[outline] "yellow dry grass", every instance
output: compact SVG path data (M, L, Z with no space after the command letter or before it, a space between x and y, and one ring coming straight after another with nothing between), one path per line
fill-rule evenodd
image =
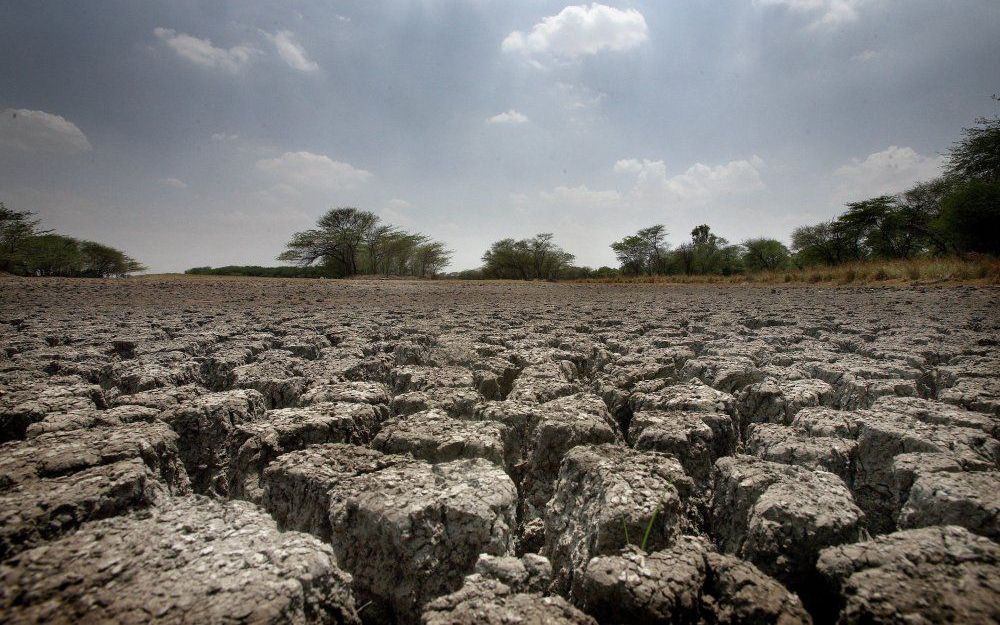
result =
M1000 285L1000 259L989 257L981 257L966 259L955 257L942 257L905 260L878 260L847 263L835 266L821 266L799 269L759 272L728 276L712 275L681 275L598 278L574 280L570 282L591 283L662 283L695 284L829 284L837 285L854 284L878 285L921 284L969 284Z

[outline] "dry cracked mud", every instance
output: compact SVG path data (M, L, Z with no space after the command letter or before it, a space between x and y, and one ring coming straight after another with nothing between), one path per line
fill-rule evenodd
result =
M155 277L103 281L0 278L0 623L140 622L445 624L804 623L1000 623L1000 290L974 287L846 288L303 280Z

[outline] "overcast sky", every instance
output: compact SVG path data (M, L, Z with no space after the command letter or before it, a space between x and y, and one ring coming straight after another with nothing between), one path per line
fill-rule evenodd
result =
M452 269L473 268L491 241L548 231L584 265L615 264L607 244L643 226L664 222L675 245L703 221L733 242L764 234L786 240L794 227L834 216L847 201L896 190L939 173L941 154L974 118L999 112L990 96L1000 90L1000 3L995 0L668 0L570 5L540 0L305 1L100 1L3 1L0 10L0 200L15 209L35 211L50 229L119 246L157 271L175 271L199 265L272 264L292 232L308 228L328 207L352 205L375 211L391 223L439 238L455 251Z

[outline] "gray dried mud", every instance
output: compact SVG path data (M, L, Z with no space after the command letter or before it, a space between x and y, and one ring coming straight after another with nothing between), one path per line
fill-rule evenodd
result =
M447 624L802 623L996 623L1000 604L1000 291L988 288L795 288L238 279L150 277L106 281L0 278L0 623L134 622Z

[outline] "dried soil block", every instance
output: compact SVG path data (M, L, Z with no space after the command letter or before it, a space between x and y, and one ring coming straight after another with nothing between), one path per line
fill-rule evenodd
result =
M529 625L597 625L595 620L574 607L561 597L519 592L496 580L483 578L472 574L458 591L431 601L425 608L420 621L424 625L510 625L514 623Z
M769 461L800 466L810 469L822 470L835 474L849 486L853 481L855 467L854 457L857 445L854 441L835 437L820 437L810 436L797 428L767 423L758 423L751 427L745 446L746 453Z
M166 411L161 418L180 436L178 445L195 493L228 496L234 453L240 446L239 426L263 419L266 409L266 404L263 396L255 390L236 390L205 395Z
M350 587L351 577L336 567L331 549L310 535L278 532L272 519L246 502L220 503L196 496L174 499L144 513L89 523L76 532L44 546L26 551L0 564L0 612L7 623L75 623L80 622L157 623L359 623Z
M380 418L375 408L369 404L343 403L320 403L306 407L269 410L257 420L238 425L231 439L233 447L230 453L232 464L229 470L230 496L259 502L262 494L261 477L267 465L282 454L312 445L332 443L368 444L379 427Z
M717 553L707 540L691 536L682 536L662 550L646 553L634 546L625 548L620 553L592 558L583 573L575 578L571 594L573 603L604 623L749 623L782 625L809 624L811 619L796 595L749 563L731 556Z
M749 386L740 393L737 404L744 435L752 423L768 423L790 425L798 412L804 408L833 405L834 389L830 384L818 379L778 380L772 378Z
M898 520L899 527L905 529L939 525L952 525L961 526L977 534L985 536L995 541L1000 541L1000 472L995 471L979 472L955 472L946 471L920 474L912 484Z
M362 474L373 473L398 464L413 463L412 459L405 456L388 455L368 448L355 445L335 444L314 445L282 455L267 466L262 477L262 506L272 514L281 529L309 532L328 542L331 535L329 512L331 498L330 492L339 482Z
M546 505L552 496L562 460L566 453L576 446L609 443L623 444L615 422L600 399L592 395L580 393L541 404L542 419L535 425L529 445L529 455L522 484L524 507L522 517L527 520L542 518Z
M668 543L683 530L686 502L693 488L693 483L674 456L652 452L640 452L617 445L577 446L568 452L562 462L554 495L546 509L544 554L551 560L555 574L554 587L565 591L592 557L616 552L630 540L639 543L649 528L647 548L656 548Z
M467 458L483 458L505 468L505 448L506 428L501 424L490 421L475 421L454 419L438 409L414 414L387 422L372 443L373 448L386 453L409 454L418 459L433 463L438 463Z
M739 437L731 416L719 413L650 410L636 413L632 417L629 429L629 441L637 450L669 453L678 458L688 475L700 482L709 479L713 463L719 458L734 453Z
M1000 545L956 526L937 526L895 532L864 542L824 549L816 566L843 605L838 623L842 625L920 623L986 624L1000 622Z
M433 465L422 462L411 461L336 481L329 493L331 538L339 563L354 576L355 591L360 601L373 601L372 610L393 622L416 622L426 601L459 589L464 575L471 573L480 554L507 555L512 551L517 498L514 484L500 468L479 458Z
M859 540L865 516L854 502L848 489L841 479L831 473L806 469L802 467L765 461L751 456L740 455L721 459L715 464L714 487L710 523L712 534L721 550L752 562L766 573L796 588L801 588L809 583L819 551L825 547Z

